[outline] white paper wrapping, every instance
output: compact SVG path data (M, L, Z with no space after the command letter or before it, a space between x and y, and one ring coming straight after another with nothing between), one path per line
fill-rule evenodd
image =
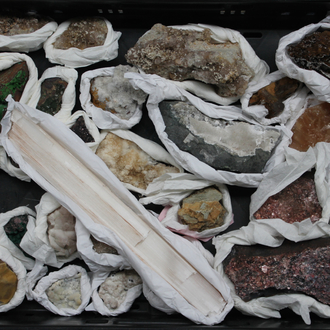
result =
M101 271L107 273L116 269L126 269L131 268L127 260L120 255L105 253L100 254L96 252L93 248L93 244L90 237L90 233L79 220L76 220L77 247L79 253L81 257L85 262L91 271L96 273ZM106 242L102 242L109 245L109 238ZM100 242L102 238L98 237L98 239Z
M55 66L49 68L44 71L41 77L38 81L35 91L30 100L27 104L35 109L40 99L41 93L41 85L43 81L49 78L60 78L66 81L68 84L62 96L62 100L61 107L58 113L53 116L62 121L66 121L70 117L76 101L76 83L78 76L78 72L74 69L69 68L60 66Z
M41 277L33 290L30 289L28 294L30 298L34 299L48 310L56 314L64 316L68 316L77 315L83 312L88 304L90 300L91 296L91 285L89 276L84 268L76 265L69 265L57 271L52 272L45 276L44 277L47 267L40 267L40 263L38 267L28 274L27 279L30 283L29 284L30 288L32 288L34 283ZM81 273L80 285L81 291L81 302L80 306L76 309L72 308L65 308L61 309L55 306L48 298L46 291L53 283L59 280L70 277L74 276L79 273Z
M151 203L170 207L164 209L164 216L161 217L161 223L166 227L175 232L198 239L209 239L223 231L226 230L233 221L233 215L230 195L227 187L222 184L215 184L209 181L201 179L189 173L170 173L162 175L160 178L155 179L147 188L146 193L146 197L139 200L142 204L147 204ZM215 228L205 230L200 232L189 230L189 226L184 224L180 223L178 216L178 211L181 207L181 201L195 191L215 185L223 195L221 203L227 211L223 225Z
M10 101L9 109L2 121L1 141L7 151L27 172L33 180L50 193L65 207L76 216L97 240L100 236L105 243L116 242L116 248L120 254L128 259L133 269L137 271L142 279L164 304L195 322L209 325L220 323L226 316L233 306L233 302L228 287L196 247L188 241L164 228L155 217L151 215L119 181L109 170L101 159L94 154L83 142L64 125L50 116L17 102ZM51 134L57 135L62 145L85 161L85 165L97 172L107 186L111 187L112 192L153 228L157 232L172 246L203 276L220 292L227 303L225 307L220 313L209 315L204 315L190 304L167 282L157 273L147 266L109 229L94 222L79 206L50 184L25 162L20 154L8 138L7 135L11 125L10 120L11 111L14 107L22 111L27 115L31 114L31 118Z
M128 120L122 119L116 115L110 112L95 106L91 101L90 86L91 88L91 80L96 77L103 76L113 76L115 67L106 67L93 70L87 71L82 74L80 88L80 102L82 107L93 120L97 126L101 129L128 129L140 122L142 115L142 106L137 105L135 109L132 110L133 114Z
M18 282L16 291L14 295L10 301L6 304L0 306L0 312L6 312L16 307L22 303L25 297L25 286L26 270L22 263L17 259L13 257L9 250L2 246L0 246L0 260L4 261L12 270L16 274Z
M279 223L270 222L267 220L252 221L246 226L218 237L213 238L213 243L216 249L215 262L214 267L230 287L235 307L244 314L256 316L262 318L280 318L281 316L279 312L281 309L288 308L292 309L296 314L300 315L306 324L311 324L310 311L321 317L330 317L330 306L320 303L313 298L302 294L282 294L269 297L262 297L254 299L248 302L245 302L235 294L234 286L224 272L222 262L230 252L234 245L250 245L259 244L271 247L276 247L280 246L285 238L296 236L300 241L310 239L324 237L328 237L330 233L330 226L324 222L318 222L313 224L308 220L304 220L299 228L296 226L287 226L286 231L284 227L279 231L277 226ZM302 226L305 228L301 231Z
M110 274L105 272L97 272L93 273L92 282L92 302L86 307L85 311L96 311L102 315L109 316L116 316L123 313L127 312L131 307L135 300L137 298L141 295L142 291L142 284L139 284L129 289L127 293L126 297L122 304L115 309L111 309L107 308L102 299L99 295L98 290L100 286L106 279Z
M102 61L102 60L109 61L117 57L118 53L118 40L122 33L114 31L110 22L103 18L108 28L108 33L104 44L100 46L91 47L81 50L77 48L70 48L66 50L56 49L52 46L55 41L69 26L72 20L66 21L60 24L54 33L43 45L46 56L51 63L61 64L73 68L85 67L92 64Z
M173 100L188 101L204 114L212 118L219 118L227 120L240 120L259 125L256 121L249 117L245 116L240 108L233 106L217 106L213 104L205 102L199 98L180 88L168 80L155 75L150 75L131 73L126 73L124 76L130 79L133 86L137 86L149 94L147 105L149 115L155 127L157 134L167 150L183 168L201 178L218 183L242 186L245 187L257 187L259 183L271 168L284 160L283 155L283 148L287 142L278 144L274 153L267 163L264 169L264 173L237 173L215 169L205 163L201 162L197 158L186 152L181 151L168 137L165 131L165 126L158 105L162 100ZM291 133L283 126L277 126L275 127L283 133L283 142L285 136L291 136Z
M17 216L26 215L28 216L27 232L23 235L22 241L26 240L30 233L32 225L35 221L36 212L25 206L21 206L14 209L4 213L0 213L0 245L4 247L10 251L12 255L22 263L27 270L31 270L33 267L35 262L34 259L27 257L9 238L4 230L4 226L8 223L10 219Z
M48 37L52 35L59 25L54 21L53 21L46 24L41 28L32 33L23 34L19 34L11 36L0 35L0 51L9 51L24 52L28 52L35 51L42 48L43 44L47 39Z
M283 112L278 116L271 118L266 118L268 111L264 105L255 105L249 106L249 102L254 93L273 82L285 77L285 74L279 71L275 71L266 76L260 80L250 84L245 93L240 99L244 115L250 116L263 125L284 124L301 109L303 105L308 94L309 90L301 84L298 88L296 92L291 95L290 97L283 101L284 107Z
M280 39L275 58L278 69L289 77L293 78L305 83L307 87L311 90L318 99L323 101L330 102L330 80L322 75L313 70L309 70L303 69L294 64L288 55L286 51L286 47L292 43L296 43L303 39L305 36L314 32L320 28L329 30L330 28L329 16L319 23L307 25L296 31L292 32L285 36Z

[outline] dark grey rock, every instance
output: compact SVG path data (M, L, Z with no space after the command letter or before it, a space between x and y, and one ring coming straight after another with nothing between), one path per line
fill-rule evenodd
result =
M180 150L188 152L207 164L218 170L224 170L242 173L261 173L267 162L281 138L281 133L277 129L265 127L260 125L255 125L240 121L230 121L219 119L213 119L204 115L195 107L188 103L179 101L162 101L159 106L166 127L165 131L170 139L177 145Z

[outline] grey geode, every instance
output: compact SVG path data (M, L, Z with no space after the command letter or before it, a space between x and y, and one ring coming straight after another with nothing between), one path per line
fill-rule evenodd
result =
M281 138L281 132L274 128L269 128L240 121L230 121L219 119L213 119L203 114L195 107L189 103L178 101L162 101L159 106L166 127L165 131L170 139L177 145L180 150L188 152L207 164L218 170L224 170L242 173L261 173L271 155Z

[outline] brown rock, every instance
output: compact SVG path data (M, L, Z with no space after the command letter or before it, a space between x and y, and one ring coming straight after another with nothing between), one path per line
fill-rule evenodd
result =
M209 187L193 193L182 201L182 207L178 210L178 215L180 222L189 226L189 230L196 231L200 232L207 229L215 228L221 226L224 222L224 218L227 213L226 209L223 206L220 201L222 200L222 194L217 188Z
M244 61L239 44L230 42L220 43L212 39L212 34L209 29L205 29L201 32L170 28L156 23L148 32L139 39L135 46L130 49L126 55L126 60L130 63L142 69L145 73L158 75L168 79L179 81L190 79L201 81L207 84L215 85L216 92L220 95L225 97L242 95L254 74Z
M0 260L0 305L7 304L13 297L17 289L18 280L16 275L10 268L6 263Z
M93 142L95 141L93 137L89 132L86 126L85 121L83 116L79 116L73 126L72 125L71 130L75 133L86 143Z
M116 249L115 248L104 243L99 241L96 239L91 235L90 237L93 245L93 249L94 249L96 253L101 254L105 253L109 254L113 254L118 255L118 253Z
M254 105L264 105L268 111L266 118L270 119L271 118L279 116L283 112L284 108L284 101L288 98L298 89L299 85L299 81L292 79L288 77L285 77L273 82L266 86L262 88L257 92L252 95L249 102L249 106Z

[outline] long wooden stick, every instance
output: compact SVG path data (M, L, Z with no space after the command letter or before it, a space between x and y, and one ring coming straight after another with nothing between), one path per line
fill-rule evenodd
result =
M146 265L161 276L165 280L191 304L206 316L220 313L225 309L226 302L220 292L212 285L163 238L119 199L112 192L92 170L88 168L78 159L46 132L29 118L15 108L12 112L12 127L8 134L8 138L20 152L24 160L56 189L71 199L94 221L107 227L116 234L135 255Z

